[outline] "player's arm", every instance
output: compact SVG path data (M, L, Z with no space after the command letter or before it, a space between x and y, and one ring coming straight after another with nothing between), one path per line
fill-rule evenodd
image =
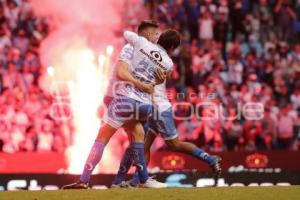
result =
M134 77L129 71L129 64L124 61L120 60L119 59L116 66L117 68L117 75L120 80L125 81L131 82L134 86L143 91L152 94L154 91L154 86L151 84L147 84L142 82Z
M116 73L119 79L123 81L131 82L134 86L143 91L151 94L154 90L154 86L146 84L142 82L137 79L130 73L129 68L130 65L133 58L134 50L134 48L133 47L129 45L125 45L122 49L119 55L118 61L116 65Z
M125 31L123 35L126 41L133 46L136 46L139 42L141 39L141 37L137 34L133 32L129 31Z
M159 68L155 71L156 85L157 85L161 84L168 79L172 78L171 77L172 71L168 71L166 72Z
M154 84L158 85L161 84L167 79L167 75L166 74L162 69L158 68L155 72L155 78L156 78L155 82L157 82Z
M166 73L166 79L171 79L172 73L174 71L170 71Z

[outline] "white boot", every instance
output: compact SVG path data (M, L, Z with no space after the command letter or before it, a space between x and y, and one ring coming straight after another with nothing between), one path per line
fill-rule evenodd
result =
M150 177L149 177L145 183L139 185L140 187L145 188L167 188L167 184L159 182L156 180Z

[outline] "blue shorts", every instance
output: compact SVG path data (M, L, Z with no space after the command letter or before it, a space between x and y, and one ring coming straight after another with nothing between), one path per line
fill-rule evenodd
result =
M151 115L150 119L149 120L149 131L154 134L158 134L160 133L162 137L166 140L171 140L177 137L178 137L176 127L173 118L172 113L172 109L171 107L165 111L156 113L156 114Z
M124 125L127 121L134 120L139 121L142 123L146 121L151 114L152 112L152 105L143 103L133 99L123 96L118 96L114 98L113 99L107 109L103 118L103 121L113 127L117 129Z

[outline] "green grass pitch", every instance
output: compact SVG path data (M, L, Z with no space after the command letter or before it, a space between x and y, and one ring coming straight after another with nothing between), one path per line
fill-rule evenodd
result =
M290 186L288 187L238 187L208 188L192 188L188 189L182 188L154 189L119 189L97 190L75 190L61 191L63 190L55 191L26 191L4 192L0 192L0 199L3 200L80 200L152 200L223 200L300 200L300 186Z

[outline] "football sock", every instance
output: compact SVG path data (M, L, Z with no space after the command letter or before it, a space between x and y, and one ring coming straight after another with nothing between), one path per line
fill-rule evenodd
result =
M131 185L136 186L140 183L138 171L136 171L133 176L130 182Z
M192 154L194 156L204 161L210 165L214 164L215 159L214 157L210 155L206 152L199 148L195 148Z
M133 147L134 154L136 154L138 158L138 163L136 163L138 173L140 182L143 183L145 183L148 179L148 173L146 164L144 156L144 143L133 143L132 147Z
M95 167L100 161L102 157L105 146L105 144L99 141L95 141L93 146L86 161L84 169L82 174L80 178L80 181L85 183L89 182L91 175Z
M114 179L113 184L118 185L123 181L125 180L126 175L132 164L133 163L132 148L128 147L122 157L118 172Z

